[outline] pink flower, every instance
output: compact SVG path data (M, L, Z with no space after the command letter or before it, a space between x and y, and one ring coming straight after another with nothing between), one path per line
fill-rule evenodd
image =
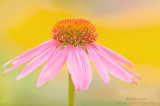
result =
M109 78L108 73L110 73L120 79L129 82L137 84L133 79L133 77L140 79L140 77L127 69L123 66L120 64L126 64L131 67L132 67L132 63L123 57L116 53L94 42L97 40L97 35L96 30L93 24L92 24L88 21L84 19L68 19L66 20L58 21L52 31L53 39L45 42L34 48L24 53L12 60L2 66L4 67L10 63L13 63L13 66L6 70L5 71L4 73L8 72L12 70L29 61L32 60L24 69L16 79L17 80L18 80L24 77L30 73L46 61L48 61L47 62L44 67L40 74L37 85L38 88L44 84L47 80L50 80L56 76L63 66L67 60L68 69L72 79L74 85L77 90L87 90L91 82L92 78L92 73L91 66L89 60L89 56L94 63L98 71L101 78L105 84L109 84L110 79Z

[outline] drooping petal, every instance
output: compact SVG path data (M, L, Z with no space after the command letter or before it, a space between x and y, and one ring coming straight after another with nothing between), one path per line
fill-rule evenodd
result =
M130 71L121 65L119 64L121 63L128 64L131 68L133 64L128 60L118 54L111 50L100 45L96 43L94 43L92 44L96 47L94 48L97 48L99 52L103 54L103 55L108 57L109 59L111 57L115 62L118 61L118 65L122 67L123 68L123 72L124 71L129 74L131 75L129 76L132 76L133 78L133 76L139 79L141 78L136 74Z
M50 61L48 65L44 68L40 74L37 85L37 89L38 88L43 85L46 81L51 79L57 75L57 74L61 69L65 63L68 56L68 46L67 46L62 50L60 50L57 54L52 60L53 61Z
M129 78L128 82L129 80L132 81L132 78L135 77L139 79L141 78L136 74L130 71L123 66L117 62L116 61L118 60L114 60L110 55L106 54L103 53L103 51L99 51L100 53L101 55L102 53L102 60L105 56L106 60L103 61L108 62L110 62L113 68L117 68L114 70L122 70L120 71L114 71L116 72L113 71L109 72L118 77L120 76L120 74L121 72L121 75L128 75L129 77L127 78ZM123 77L119 79L122 79L122 81L124 77L125 78L125 76L121 76ZM117 75L118 73L119 75ZM127 79L124 79L125 80Z
M82 75L81 77L82 74L80 70L82 64L80 62L78 58L75 50L73 46L70 45L68 56L67 63L69 71L70 72L73 83L76 89L79 90L82 88Z
M103 46L96 43L93 43L93 44L99 51L105 55L106 54L107 54L113 58L113 59L121 64L122 62L122 64L126 64L130 66L131 68L133 66L132 62L131 62L122 56L111 50L107 48L103 47Z
M3 65L2 68L3 68L12 62L14 61L12 60L8 62Z
M97 53L93 50L91 46L87 45L86 46L87 50L90 57L94 63L98 71L101 78L105 84L109 84L110 79L109 78L108 71L106 71L110 69L110 68L105 66L105 64L101 59Z
M37 47L39 48L32 51L34 52L28 52L22 59L22 57L17 60L18 59L14 59L13 64L14 62L13 66L8 69L4 72L3 71L4 74L14 69L27 62L35 57L44 51L51 46L58 45L56 43L50 42L51 43L46 43L40 47L42 47L43 48ZM48 45L45 45L46 44Z
M47 61L46 65L44 67L48 65L48 63L49 65L51 61L52 61L62 48L63 45L59 45L51 55Z
M47 60L51 55L55 49L57 45L53 46L50 47L38 56L29 63L20 74L16 79L16 81L22 78L27 75L31 72L37 68Z
M70 46L70 51L68 55L67 64L69 69L70 75L71 73L72 80L77 90L84 89L82 90L87 90L91 82L92 76L91 66L87 55L81 46L79 46L78 45L77 50L73 47L75 46Z
M115 76L122 80L129 82L134 82L133 77L137 77L134 75L130 73L133 73L128 71L130 70L128 70L124 67L110 58L110 56L108 54L104 55L101 53L94 47L87 45L87 49L89 46L90 50L88 49L86 50L91 51L98 55L99 59L100 58L102 59L100 61L105 64L104 67L104 68L109 69L106 71L108 71Z
M83 74L84 75L83 78L83 90L87 90L91 82L92 78L92 71L88 56L87 55L86 53L81 46L78 46L77 49L80 59L82 63L82 71L84 71Z
M56 56L60 51L62 47L62 45L61 45L59 46L57 47L59 48L56 48L47 61L44 67L43 66L43 70L47 70L48 67L52 61L52 59L53 61Z
M124 67L125 66L120 65L124 70L125 71L131 75L129 76L135 77L139 79L141 79L141 77L131 71ZM137 85L137 84L136 83L136 85Z
M28 57L30 55L34 55L32 57L35 57L36 56L48 48L56 43L54 40L49 40L47 41L32 49L26 52L15 58L15 59L8 62L3 65L3 68L12 62L18 61L17 62L23 58ZM33 58L31 58L31 59L32 59Z

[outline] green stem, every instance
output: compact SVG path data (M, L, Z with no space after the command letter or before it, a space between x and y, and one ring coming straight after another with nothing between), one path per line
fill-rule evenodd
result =
M68 88L69 86L68 91L68 106L74 106L74 100L75 92L75 88L72 81L70 73L68 75Z

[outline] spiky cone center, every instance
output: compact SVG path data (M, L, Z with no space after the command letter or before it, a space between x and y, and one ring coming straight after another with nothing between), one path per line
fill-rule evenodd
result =
M67 20L62 20L56 23L56 24L53 28L52 33L54 41L55 40L60 44L61 44L65 45L70 44L76 47L78 45L90 44L97 40L98 32L97 34L96 29L93 24L88 21L89 20L81 19L65 19Z

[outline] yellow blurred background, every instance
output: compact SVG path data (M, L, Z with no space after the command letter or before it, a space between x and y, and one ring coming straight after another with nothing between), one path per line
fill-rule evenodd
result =
M160 100L160 34L160 0L0 0L0 67L6 62L14 58L20 54L34 47L51 38L50 32L55 23L63 19L76 18L82 18L90 20L96 27L99 34L99 38L96 42L113 50L127 58L133 62L134 66L131 70L141 76L142 80L138 81L139 85L138 87L132 84L120 80L110 75L111 81L109 85L107 86L102 82L92 61L93 79L88 91L82 92L84 91L76 92L76 106L136 106L139 100L129 100L126 98L139 98L146 99L140 102L153 102L147 105L150 106L158 105L154 104ZM44 65L40 67L30 74L21 80L15 83L15 79L26 64L2 76L4 69L0 68L0 106L25 106L23 105L38 106L67 106L67 66L65 65L56 77L45 84L39 89L36 88L36 84L38 76ZM141 103L141 106L146 105Z

